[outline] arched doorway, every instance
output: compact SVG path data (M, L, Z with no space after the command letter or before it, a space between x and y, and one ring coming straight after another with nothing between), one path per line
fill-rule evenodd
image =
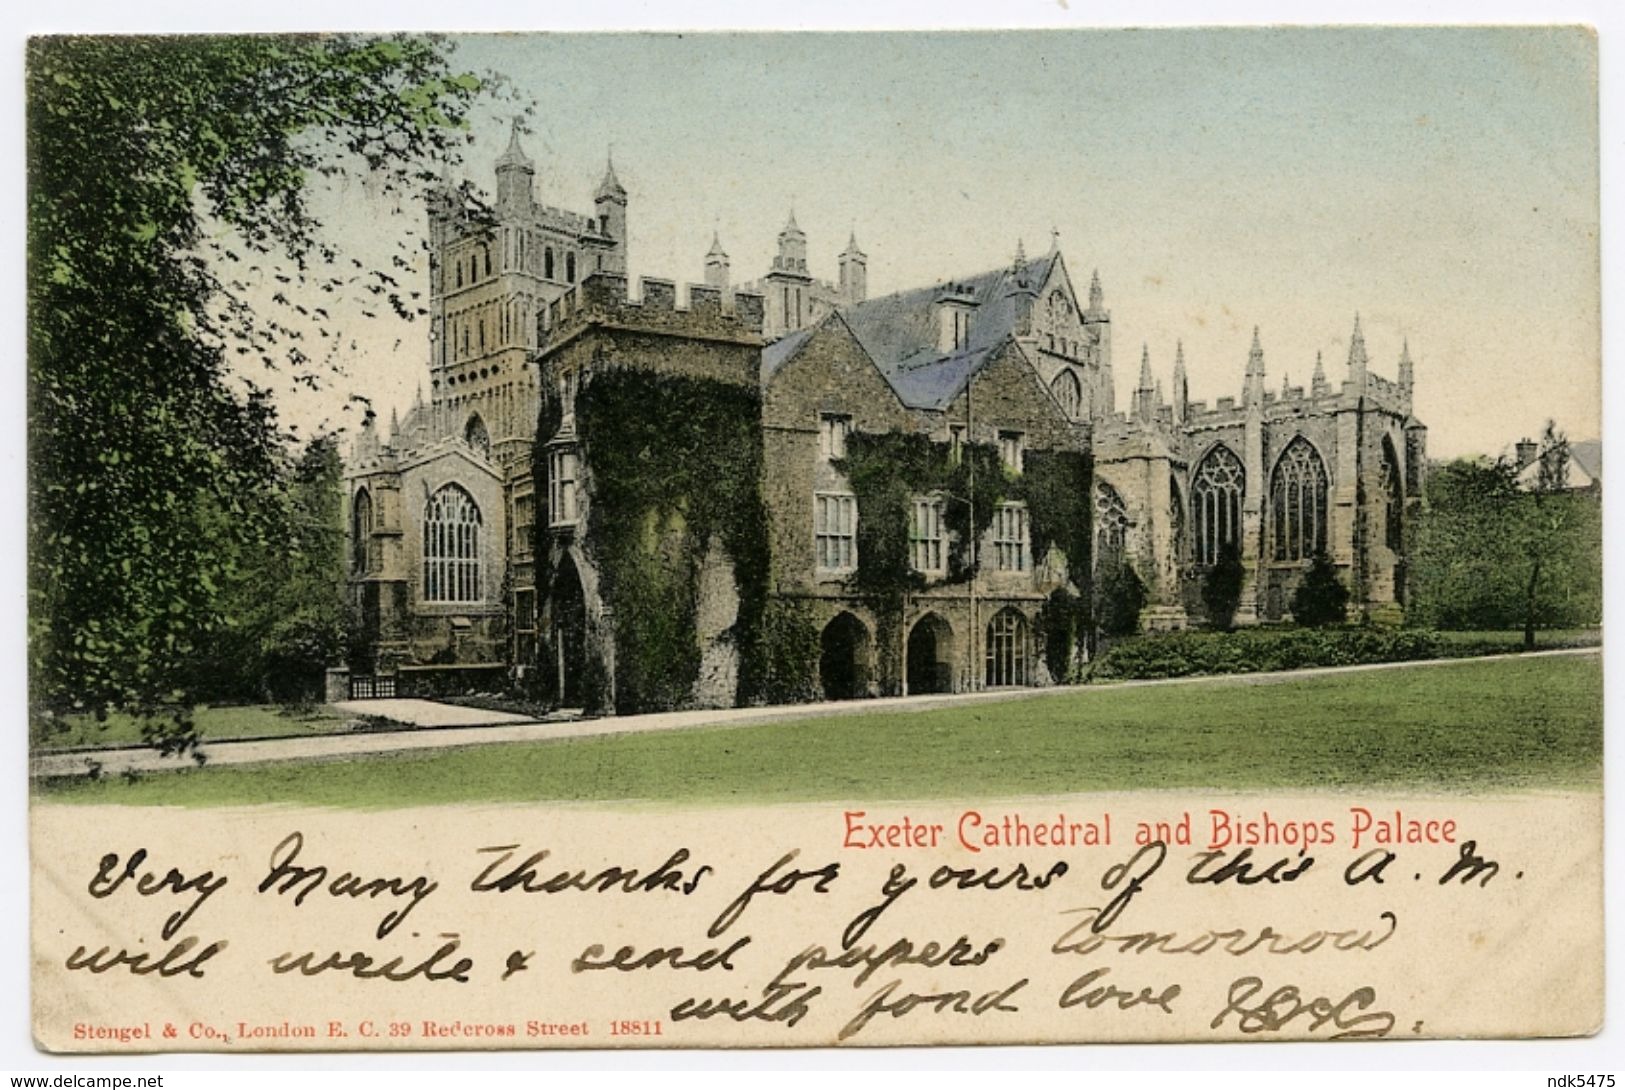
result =
M1008 606L995 615L987 626L986 659L986 685L990 688L999 687L1024 686L1029 684L1029 634L1027 622L1020 612Z
M953 637L951 627L939 614L929 613L918 621L910 632L907 644L906 682L909 695L953 692Z
M821 634L821 651L819 675L823 696L829 700L846 700L868 695L869 632L863 623L849 612L842 612L829 622Z
M566 554L554 578L550 595L551 629L555 690L561 707L582 707L585 701L584 680L586 657L586 623L584 594L578 570L572 558Z

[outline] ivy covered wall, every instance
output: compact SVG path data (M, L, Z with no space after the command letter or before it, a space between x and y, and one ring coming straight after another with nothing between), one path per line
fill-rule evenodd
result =
M608 609L613 643L614 710L628 714L693 704L702 661L699 621L702 577L722 559L738 598L737 615L722 636L738 656L737 699L752 700L771 676L764 668L761 629L767 589L768 552L765 513L760 494L761 466L760 401L757 389L711 379L655 373L627 367L590 370L574 399L582 478L589 491L582 545L598 576L599 595ZM536 446L534 473L540 496L548 495L549 451L544 441ZM561 413L551 397L543 407L539 437L556 432ZM537 586L552 584L550 550L538 548Z
M876 642L882 648L898 646L904 597L932 586L957 585L976 578L987 565L987 550L971 548L986 536L999 504L1022 501L1027 506L1033 566L1043 563L1053 547L1065 559L1068 584L1053 589L1039 617L1041 647L1052 675L1064 679L1076 648L1089 630L1089 595L1076 593L1080 573L1089 573L1092 542L1092 466L1088 453L1069 450L1027 450L1021 474L1009 470L992 444L964 443L956 453L949 444L918 434L854 434L847 439L847 456L833 463L849 483L857 503L857 568L849 583L854 591L871 599L877 623ZM940 495L949 542L946 575L929 579L912 568L910 525L915 497ZM898 689L894 672L900 665L880 656L882 687Z

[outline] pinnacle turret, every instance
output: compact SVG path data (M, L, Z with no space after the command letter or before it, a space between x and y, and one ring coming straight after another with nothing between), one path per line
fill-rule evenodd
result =
M499 171L505 168L516 168L533 172L534 164L523 149L520 139L520 119L516 116L512 121L509 141L506 149L497 161L496 166Z
M606 160L606 170L595 194L595 200L600 202L610 198L624 202L627 196L626 191L619 182L615 172L612 155Z
M1351 337L1348 363L1350 380L1363 385L1367 370L1368 360L1359 314L1356 313Z
M1260 336L1259 326L1254 326L1250 348L1246 374L1250 378L1256 375L1260 380L1265 375L1264 356Z
M497 192L498 204L510 213L521 211L528 206L533 194L534 164L521 147L519 120L517 116L513 119L508 147L496 162Z
M849 233L849 241L847 247L838 257L839 280L839 289L842 300L850 306L863 302L867 297L866 263L868 258L857 243L854 227Z
M720 291L726 291L730 286L730 268L728 255L721 246L719 233L714 230L712 245L705 258L705 281L707 285Z
M1154 417L1156 401L1156 385L1152 375L1148 345L1142 343L1142 356L1138 383L1131 400L1133 414L1137 419L1148 422Z
M1097 268L1092 274L1089 292L1089 309L1094 312L1103 309L1103 291Z
M1255 325L1244 379L1243 404L1254 411L1261 410L1264 400L1264 381L1266 372L1259 328Z
M1185 420L1188 409L1188 380L1182 342L1176 342L1176 355L1173 374L1173 408L1175 421L1181 423Z

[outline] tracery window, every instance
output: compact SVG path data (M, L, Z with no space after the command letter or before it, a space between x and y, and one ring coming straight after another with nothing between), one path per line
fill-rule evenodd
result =
M1063 369L1051 384L1051 391L1069 418L1076 418L1080 413L1082 402L1082 389L1081 384L1075 373L1069 369Z
M1110 568L1122 562L1127 554L1129 529L1131 525L1125 503L1120 493L1111 484L1097 480L1095 498L1095 564L1097 568Z
M1047 302L1047 307L1050 324L1053 330L1062 331L1073 313L1071 304L1063 290L1057 289L1051 293Z
M1325 551L1327 536L1327 474L1320 456L1306 439L1299 435L1290 442L1276 463L1271 482L1271 503L1274 544L1274 559L1278 561L1305 561Z
M449 484L437 491L427 504L423 526L424 600L430 602L476 602L482 600L480 550L482 523L480 510L466 490L456 484Z
M1228 447L1216 446L1204 459L1196 471L1193 490L1193 509L1195 529L1195 557L1197 565L1210 566L1216 563L1223 548L1228 545L1239 546L1241 501L1245 483L1245 470L1239 458Z
M1403 499L1402 478L1398 467L1396 452L1388 438L1383 439L1380 469L1379 488L1385 504L1385 545L1396 554L1403 551Z

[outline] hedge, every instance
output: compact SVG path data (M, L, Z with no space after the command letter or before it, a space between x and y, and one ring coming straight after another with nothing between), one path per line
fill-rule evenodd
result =
M1208 674L1248 673L1414 660L1448 656L1456 650L1430 630L1349 627L1321 628L1248 629L1229 632L1185 632L1143 637L1117 644L1095 662L1089 680L1149 679Z

